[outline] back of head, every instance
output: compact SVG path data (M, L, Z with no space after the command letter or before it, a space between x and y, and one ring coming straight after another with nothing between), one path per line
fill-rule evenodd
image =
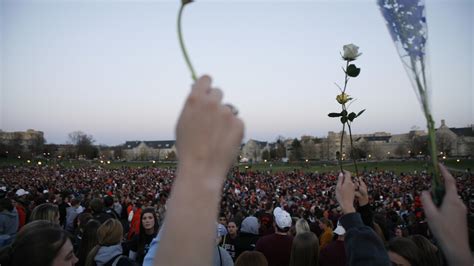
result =
M49 221L55 223L59 223L59 211L58 206L51 203L44 203L35 207L32 212L30 217L30 221L43 220Z
M113 197L112 197L108 195L106 196L105 196L103 200L105 207L109 208L113 206L114 202L114 201Z
M411 239L414 242L419 249L422 255L421 258L423 262L423 265L437 266L442 264L441 263L438 254L438 250L436 246L430 242L427 238L421 235L413 235L407 238Z
M240 231L244 233L250 233L256 235L258 235L259 225L258 220L257 218L253 216L248 216L250 217L246 217L242 222Z
M97 198L95 198L90 201L89 205L93 213L100 213L102 212L104 207L104 203L101 199Z
M268 263L263 253L256 251L245 251L239 256L235 262L235 266L245 266L249 265L256 266L268 266Z
M2 198L1 200L0 198L0 211L6 210L10 212L13 211L14 206L13 205L10 199L6 198Z
M315 234L311 232L305 232L298 234L294 237L292 245L290 260L290 266L309 265L318 265L319 255L319 241Z
M107 220L98 228L97 232L98 244L102 246L109 246L118 244L121 242L123 235L123 229L122 224L116 219L112 219L112 218Z
M120 244L123 236L123 228L121 223L116 219L110 218L103 223L97 230L97 245L91 250L87 256L85 266L95 265L94 259L101 245L102 246L111 246Z
M332 221L327 218L323 217L320 220L321 223L325 224L328 228L333 229L333 225Z
M396 237L389 241L387 248L389 252L395 253L407 260L412 266L419 266L424 265L421 260L422 254L420 250L415 243L411 240L407 238L401 237Z
M18 234L12 245L2 250L0 257L0 265L51 265L54 259L68 239L68 234L56 224L45 220L37 220L25 225Z
M295 226L296 232L296 234L299 234L305 232L309 232L310 230L309 224L308 223L305 219L301 218L299 219L298 219Z

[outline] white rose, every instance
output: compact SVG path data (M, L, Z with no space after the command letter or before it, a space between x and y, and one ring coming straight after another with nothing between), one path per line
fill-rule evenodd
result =
M361 55L362 54L358 52L359 47L353 44L348 44L343 46L343 59L346 60L351 61L357 59L357 57Z

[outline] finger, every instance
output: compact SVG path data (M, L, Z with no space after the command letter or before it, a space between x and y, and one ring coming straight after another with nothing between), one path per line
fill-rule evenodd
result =
M441 173L444 178L446 191L447 193L457 195L456 182L452 175L449 172L445 167L444 165L440 164L439 165L439 166Z
M425 213L426 217L430 220L435 220L438 213L438 210L434 203L433 202L430 193L427 191L423 191L421 197L421 199Z
M366 187L366 184L363 177L359 177L359 183L364 187Z
M216 88L215 89L211 89L209 93L209 97L211 101L216 101L214 102L220 103L223 97L223 93L220 89Z
M204 94L209 92L211 87L212 80L210 76L206 75L204 75L198 79L193 86L193 93L200 94Z

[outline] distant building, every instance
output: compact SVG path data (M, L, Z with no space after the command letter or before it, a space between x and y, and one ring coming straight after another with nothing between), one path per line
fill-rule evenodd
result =
M242 146L241 151L241 161L246 162L246 161L251 162L258 162L262 161L262 154L264 150L270 150L269 143L267 142L250 139L249 141Z
M2 149L2 153L11 153L19 154L31 152L32 153L39 153L43 146L45 141L44 138L44 134L42 131L38 131L31 129L29 129L26 131L7 132L0 130L0 149Z
M414 143L416 139L422 139L423 143L427 141L427 135L426 131L420 130L415 130L402 134L394 134L383 132L377 132L369 134L357 134L353 135L353 142L354 146L362 151L366 159L373 159L406 158L410 156L424 156L428 154L422 152L414 154L415 145ZM463 128L451 128L447 127L443 119L441 125L436 131L437 146L439 152L449 156L460 157L468 157L474 155L474 125ZM319 139L308 136L302 136L301 141L303 148L303 157L312 160L337 160L340 150L341 132L337 133L329 131L327 137ZM275 144L250 139L241 149L241 158L247 158L249 161L258 162L262 161L262 151L274 149ZM350 159L350 139L348 133L346 132L343 140L342 155L344 159ZM290 157L292 139L288 139L283 142L286 148L286 157Z
M123 158L130 161L139 160L156 160L160 161L165 160L176 160L176 142L173 140L168 140L166 141L128 141L123 145L122 154Z

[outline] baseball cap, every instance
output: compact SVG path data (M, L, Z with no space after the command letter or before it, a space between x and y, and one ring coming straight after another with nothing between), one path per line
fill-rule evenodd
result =
M292 221L291 217L288 212L285 211L279 207L278 207L274 209L273 214L275 218L275 222L280 229L285 229L283 228L291 227L292 223Z

